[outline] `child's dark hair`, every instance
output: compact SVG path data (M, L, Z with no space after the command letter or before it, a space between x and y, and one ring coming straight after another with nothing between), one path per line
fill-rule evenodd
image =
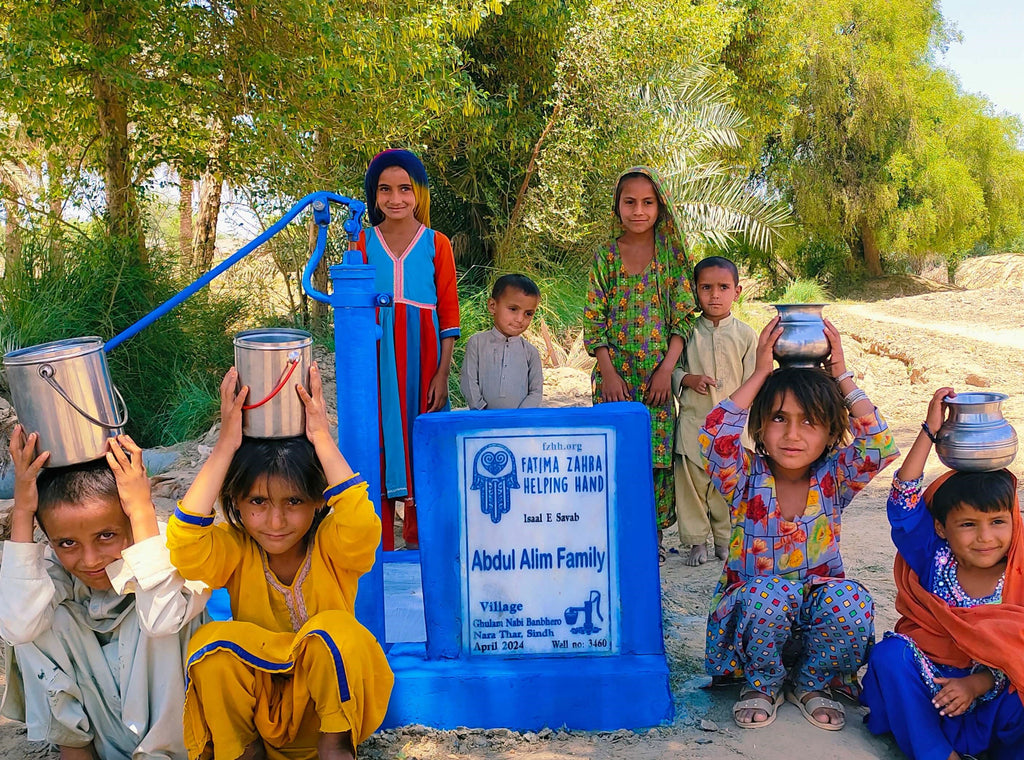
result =
M950 513L958 507L965 506L987 513L1015 510L1015 485L1014 478L1005 468L996 471L982 472L956 472L943 482L933 494L929 508L934 519L944 526Z
M630 179L641 178L650 183L654 190L658 203L658 215L655 226L658 230L668 218L669 211L659 189L653 179L645 173L641 172L628 172L620 177L615 188L613 206L613 212L621 224L621 217L619 208L623 185Z
M244 532L238 503L250 493L257 481L274 476L281 478L300 490L301 495L312 501L320 500L327 485L325 473L311 442L305 437L277 439L261 439L244 437L229 466L220 494L220 502L225 519L234 527ZM330 509L325 503L316 513L307 538L313 534Z
M694 267L694 283L698 283L700 273L707 269L716 268L721 268L731 272L734 280L734 284L739 285L739 274L738 269L734 262L722 256L710 256L699 261Z
M62 505L76 506L91 500L113 501L120 503L115 477L105 458L90 462L57 468L43 468L37 479L38 503L36 518L44 532L47 533L44 522L46 515L55 508Z
M503 275L496 280L491 292L491 299L497 300L503 295L506 290L511 289L519 290L527 296L536 297L540 297L540 291L538 286L532 279L525 275L517 273Z
M827 428L827 444L821 458L826 457L841 445L848 434L849 414L837 384L823 369L787 367L775 370L766 380L756 395L751 406L748 428L758 454L768 456L764 446L763 431L774 415L780 408L786 393L791 394L813 424Z

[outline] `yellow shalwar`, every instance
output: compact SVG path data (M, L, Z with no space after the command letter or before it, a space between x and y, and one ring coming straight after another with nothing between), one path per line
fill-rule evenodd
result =
M378 641L353 617L358 578L371 568L382 531L362 478L357 475L323 493L332 511L318 527L303 564L288 587L270 571L263 549L244 532L225 523L213 525L213 516L194 515L178 507L168 526L167 541L173 563L187 580L201 580L212 588L227 588L234 620L206 624L194 635L189 644L184 722L185 742L190 758L237 758L251 741L262 737L269 758L316 758L320 732L350 732L356 746L384 720L394 677Z

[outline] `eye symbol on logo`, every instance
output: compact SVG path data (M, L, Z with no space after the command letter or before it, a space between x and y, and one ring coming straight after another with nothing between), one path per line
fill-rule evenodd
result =
M515 461L512 452L502 444L488 444L475 455L473 466L473 478L471 489L480 491L480 507L482 512L490 516L492 522L496 524L500 522L502 516L511 510L511 490L519 488Z

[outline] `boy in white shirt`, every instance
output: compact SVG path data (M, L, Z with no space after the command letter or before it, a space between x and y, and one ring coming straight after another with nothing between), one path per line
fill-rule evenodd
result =
M539 287L528 277L521 274L508 274L498 278L493 287L488 306L494 325L493 329L474 334L468 341L460 375L460 387L470 409L510 409L536 407L540 405L543 397L543 378L539 351L522 337L538 308L540 296Z
M686 343L680 367L673 372L673 384L679 408L674 451L674 473L678 529L686 565L696 566L708 560L707 539L711 533L716 557L723 560L727 557L731 526L729 508L720 493L714 487L703 466L697 435L708 414L718 402L728 397L753 373L757 336L753 329L731 315L731 307L742 291L736 266L727 258L715 256L703 259L693 268L697 299L702 313Z
M5 542L0 567L0 634L6 643L7 683L1 712L7 717L27 724L28 740L57 744L62 760L120 759L143 760L186 760L183 737L184 657L209 593L204 586L186 583L173 567L157 520L141 450L127 435L111 439L107 460L42 471L49 452L35 456L37 434L26 435L19 424L12 435L10 449L15 471L15 501L11 516L11 540ZM50 540L48 544L33 542L35 521Z

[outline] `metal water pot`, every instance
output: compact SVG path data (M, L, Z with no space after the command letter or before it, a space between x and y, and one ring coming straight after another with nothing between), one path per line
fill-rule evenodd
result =
M309 370L312 360L312 335L304 330L281 328L263 328L240 332L234 337L235 361L240 386L249 386L249 393L243 411L243 435L257 438L282 438L300 436L305 433L305 408L295 389L296 382L308 389Z
M975 472L996 470L1008 466L1014 459L1017 449L1017 435L1013 427L1004 419L1001 409L1001 403L1008 398L1006 394L990 392L960 393L942 400L944 407L949 410L949 416L937 433L936 453L945 466L958 471Z
M60 467L92 461L106 456L108 438L123 433L128 420L127 406L110 379L102 338L94 336L54 341L13 351L4 355L3 362L17 415L27 433L36 432L38 436L37 452L50 451L45 467Z
M783 331L774 346L774 357L782 367L800 367L811 368L820 366L830 353L829 345L824 331L825 327L822 315L823 304L775 304Z

